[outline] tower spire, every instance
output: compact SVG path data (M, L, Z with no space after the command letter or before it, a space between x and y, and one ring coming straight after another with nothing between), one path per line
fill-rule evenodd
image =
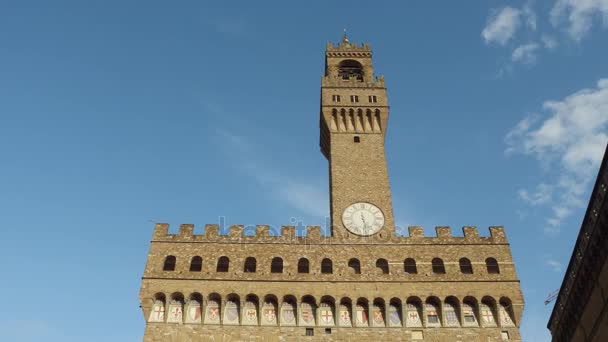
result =
M342 42L345 44L349 44L349 41L347 37L347 30L345 27L343 30L343 37Z

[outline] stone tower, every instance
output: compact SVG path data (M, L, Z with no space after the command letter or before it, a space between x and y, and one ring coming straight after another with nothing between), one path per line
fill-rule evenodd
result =
M224 229L215 224L205 225L204 232L196 234L192 224L182 224L177 233L169 233L169 224L156 224L152 239L139 295L145 326L144 342L229 341L422 341L455 342L521 341L519 330L524 303L506 235L502 227L489 227L490 236L479 236L476 227L463 227L461 237L452 236L450 227L435 227L436 236L425 237L423 227L409 227L409 236L396 236L384 147L389 112L383 77L374 78L369 45L354 45L345 38L337 45L329 44L326 49L320 116L320 142L322 154L329 160L332 228L330 236L322 236L320 226L306 227L306 236L296 236L294 226L282 226L280 236L272 236L267 225L248 227L233 225ZM243 234L247 227L255 231L255 235Z
M384 141L389 115L388 102L383 78L374 76L371 51L368 45L357 46L350 43L345 35L341 43L336 46L328 44L325 55L325 73L322 79L321 94L320 142L322 154L329 160L330 176L330 213L332 221L332 235L340 237L355 235L366 236L374 233L387 234L391 233L375 230L394 226L393 212L384 147ZM361 222L367 217L374 222Z

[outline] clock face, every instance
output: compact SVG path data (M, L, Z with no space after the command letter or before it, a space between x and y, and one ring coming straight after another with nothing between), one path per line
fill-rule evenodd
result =
M352 233L363 236L368 236L377 233L384 225L384 216L381 210L373 204L360 202L362 203L355 203L346 208L343 213L342 220L345 227Z

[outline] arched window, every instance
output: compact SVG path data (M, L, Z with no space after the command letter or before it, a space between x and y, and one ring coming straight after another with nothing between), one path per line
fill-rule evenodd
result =
M298 273L309 273L309 260L305 258L300 258L298 262Z
M176 257L171 255L170 255L165 258L165 259L163 267L163 271L173 271L175 270L176 262Z
M274 257L271 262L271 273L283 273L283 259L279 257Z
M345 60L339 63L338 72L339 77L345 80L349 80L351 78L355 78L356 80L363 81L363 69L362 65L358 62L354 60Z
M190 266L190 272L200 272L202 269L202 259L200 256L196 256L192 258Z
M425 306L426 323L428 327L441 327L441 317L440 304L439 300L435 297L431 297L426 300Z
M432 261L432 272L435 274L445 274L445 267L442 259L438 258L434 258Z
M257 264L256 259L252 257L248 257L245 259L244 268L244 272L247 273L255 273Z
M376 261L376 267L381 270L382 274L389 274L389 268L388 263L386 259L381 258Z
M506 298L507 297L502 297L499 302L499 309L500 325L504 327L510 327L514 326L513 314L512 305L510 299Z
M451 296L446 298L443 308L445 318L446 326L455 327L460 327L460 312L459 308L458 301L455 297Z
M165 312L165 298L164 294L161 293L157 293L154 298L153 306L148 319L149 322L164 322Z
M223 256L218 259L218 261L216 271L219 272L228 272L229 268L229 261L228 257L224 256Z
M409 297L406 302L406 327L422 327L422 311L421 300L417 297Z
M360 274L361 273L360 268L360 262L358 259L354 258L353 258L348 261L348 267L352 269L353 273L358 274ZM331 273L331 270L330 272L327 273ZM323 273L325 273L324 271Z
M469 259L467 258L461 258L459 261L459 262L461 273L466 274L473 274L473 270L472 265Z
M478 315L476 301L473 297L465 297L463 301L462 307L463 319L463 326L478 326L477 317Z
M487 271L489 274L499 274L500 272L498 263L496 259L490 257L486 259L486 263Z
M484 297L481 302L480 307L481 319L483 326L496 326L495 303L493 299L489 297Z
M417 274L417 268L415 260L411 258L407 258L404 262L404 270L406 274Z
M330 259L326 258L322 260L321 267L321 273L324 274L329 274L333 273L333 267L332 262Z

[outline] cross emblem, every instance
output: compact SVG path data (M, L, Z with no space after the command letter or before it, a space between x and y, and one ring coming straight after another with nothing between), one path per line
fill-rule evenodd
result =
M493 323L493 317L492 313L488 310L484 310L483 315L484 321L487 323Z
M415 312L410 312L408 315L410 319L410 320L414 321L418 321L419 319L418 314Z
M160 306L156 306L154 311L156 314L156 319L162 319L161 315L162 316L164 312L164 308L163 308Z
M321 315L325 322L327 323L331 322L332 316L331 312L328 310L324 310Z

